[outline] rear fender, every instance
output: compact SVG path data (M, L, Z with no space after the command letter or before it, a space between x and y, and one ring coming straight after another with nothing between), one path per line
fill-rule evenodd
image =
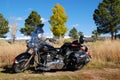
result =
M14 61L12 62L17 63L22 59L29 59L31 56L31 54L27 52L23 52L25 53L22 53L15 57ZM34 57L33 57L30 62L30 64L34 64Z

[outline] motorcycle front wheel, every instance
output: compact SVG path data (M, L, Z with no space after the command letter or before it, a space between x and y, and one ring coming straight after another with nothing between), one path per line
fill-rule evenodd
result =
M30 67L30 66L29 62L25 67L26 62L27 64L28 59L23 59L21 60L17 63L13 63L13 70L15 73L19 73L24 71Z

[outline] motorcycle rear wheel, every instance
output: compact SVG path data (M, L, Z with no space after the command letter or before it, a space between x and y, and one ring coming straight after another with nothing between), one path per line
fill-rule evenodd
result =
M29 59L23 59L21 60L17 63L13 63L13 70L15 73L19 73L24 71L30 67L30 64L27 64L25 67L25 65L28 60Z

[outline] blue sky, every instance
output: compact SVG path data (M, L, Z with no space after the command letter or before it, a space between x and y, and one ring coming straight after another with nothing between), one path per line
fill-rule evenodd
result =
M55 5L57 3L64 7L65 11L68 16L68 20L66 24L67 28L68 26L68 30L66 34L67 36L69 32L74 26L78 31L79 31L83 32L85 36L89 36L93 35L91 33L95 28L96 30L96 26L93 19L93 14L95 9L97 9L99 3L103 1L101 0L0 0L0 13L4 15L5 18L9 21L9 25L11 25L13 19L15 20L18 26L17 35L15 36L20 37L24 36L19 32L20 28L23 28L24 26L24 20L28 17L32 10L34 10L38 12L42 18L43 21L45 25L44 24L44 28L43 28L46 36L50 36L51 34L50 28L50 24L48 22L49 19L52 14L52 9ZM9 37L10 35L8 32L7 36Z

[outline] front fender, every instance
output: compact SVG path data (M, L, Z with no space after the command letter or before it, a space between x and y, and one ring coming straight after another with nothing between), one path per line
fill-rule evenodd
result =
M25 53L22 53L15 57L14 61L12 62L17 63L22 59L29 59L31 55L31 54L27 52L23 52ZM34 62L34 58L32 58L30 62L30 64L33 64Z

